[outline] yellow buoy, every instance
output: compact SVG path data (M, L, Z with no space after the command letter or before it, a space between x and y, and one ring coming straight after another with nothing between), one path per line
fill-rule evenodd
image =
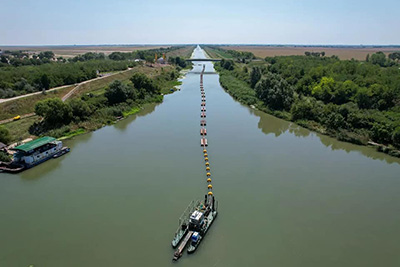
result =
M210 188L211 190L212 186L211 183L210 185L209 183L208 188Z
M206 167L206 170L209 171L210 169L210 167Z
M208 191L208 195L212 195L214 194L210 191L209 193Z
M205 165L208 166L209 166L209 162L206 162Z
M208 161L208 157L207 158L206 156L205 161Z
M207 177L211 176L211 173L207 172L206 176L207 174Z
M208 157L208 154L206 153L205 152L204 157Z
M205 153L207 153L207 150L205 149L202 151Z
M208 177L207 182L211 182L211 178L209 178Z

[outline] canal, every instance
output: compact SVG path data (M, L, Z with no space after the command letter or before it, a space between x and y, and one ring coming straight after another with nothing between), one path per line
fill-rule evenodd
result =
M400 160L376 152L372 149L341 142L309 131L295 125L242 105L234 100L220 87L217 74L204 75L204 86L207 97L207 127L210 164L213 181L213 191L219 203L219 215L195 254L183 256L176 265L171 262L173 251L170 245L179 217L191 200L202 199L207 191L203 155L200 145L200 103L199 74L201 62L196 62L193 71L184 78L181 90L165 97L163 104L148 106L140 113L116 124L65 142L73 149L66 156L50 161L17 175L0 174L0 266L12 267L33 265L43 267L97 266L288 266L333 266L400 266ZM194 51L195 58L204 58L204 51L199 48ZM206 63L206 72L213 72L213 63Z

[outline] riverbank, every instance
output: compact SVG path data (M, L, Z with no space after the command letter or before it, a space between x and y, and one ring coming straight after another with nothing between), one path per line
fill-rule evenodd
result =
M290 121L315 132L335 138L338 140L354 144L373 147L378 151L394 157L400 157L400 151L391 146L388 146L371 141L361 130L359 133L344 130L342 129L330 129L314 121L308 120L295 120L292 113L288 111L273 110L266 106L261 100L257 98L255 90L251 88L249 84L233 75L232 73L218 66L214 67L220 76L220 83L223 89L234 98L240 102L253 108L287 121Z
M163 95L170 94L178 90L181 84L181 79L185 76L185 71L176 72L175 67L167 65L156 65L152 66L143 66L137 67L126 73L120 74L114 77L115 79L105 79L87 83L80 88L71 96L71 100L66 101L64 105L69 105L73 102L84 107L83 110L88 113L81 118L73 119L67 124L60 123L55 127L50 127L45 124L42 117L36 115L16 121L12 121L1 126L9 131L10 142L18 142L27 138L34 138L44 135L48 135L63 139L68 139L73 137L79 135L94 131L107 125L113 124L141 111L146 104L155 103L159 103L163 101ZM118 104L108 105L105 94L111 81L115 80L119 80L125 85L129 85L131 77L136 73L141 73L147 76L159 89L159 94L146 94L133 100L129 99ZM28 97L29 103L21 99L17 102L23 101L31 105L17 105L25 110L35 111L35 106L38 101L31 100ZM40 101L52 100L51 94Z

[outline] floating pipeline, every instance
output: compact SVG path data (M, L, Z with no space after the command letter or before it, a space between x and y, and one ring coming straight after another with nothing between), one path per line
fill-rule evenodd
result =
M204 137L207 133L205 126L206 126L206 120L204 119L206 116L206 96L203 84L203 76L205 69L205 64L203 67L200 77L201 105L201 116L200 125L203 127L199 130L202 136L200 144L203 149L203 153L204 155L207 186L207 193L205 196L204 203L199 201L195 202L192 201L179 220L179 227L172 242L173 247L179 247L174 253L173 260L176 261L183 255L183 250L189 245L188 250L187 248L188 253L193 253L197 248L215 219L218 213L217 210L218 202L216 202L212 190L211 170L206 146L208 146L208 140ZM193 203L197 203L194 206Z

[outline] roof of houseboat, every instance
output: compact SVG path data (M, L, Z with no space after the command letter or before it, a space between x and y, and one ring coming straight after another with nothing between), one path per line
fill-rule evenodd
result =
M48 143L52 142L56 140L56 138L45 136L31 141L21 145L14 148L12 149L14 150L18 150L26 152L28 152L44 145Z

